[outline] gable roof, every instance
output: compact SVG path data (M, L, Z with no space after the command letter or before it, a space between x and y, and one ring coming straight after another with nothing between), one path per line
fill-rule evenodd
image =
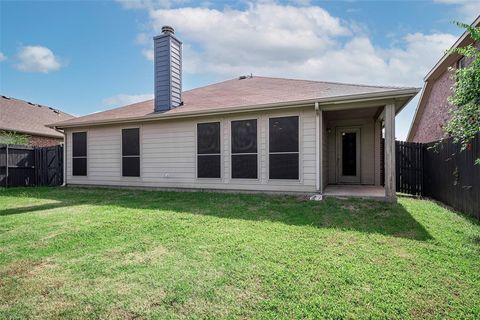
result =
M241 79L233 79L183 92L182 95L183 105L161 113L154 113L154 101L150 100L137 103L118 108L52 124L57 127L77 126L93 124L117 122L136 120L140 121L145 120L169 117L206 114L211 113L237 111L243 109L254 109L268 106L272 107L291 104L297 104L301 102L313 102L322 99L326 101L374 94L383 95L398 93L405 90L418 92L417 88L409 88L374 86L303 80L263 77L254 76Z
M424 83L421 95L407 136L407 141L412 141L418 127L420 119L422 115L433 85L433 82L438 78L453 64L461 58L460 54L447 52L434 66L427 74L424 78ZM468 31L465 31L452 46L450 49L466 47L474 42ZM479 15L471 25L473 27L480 27L480 17Z
M35 104L25 101L4 96L0 96L0 130L13 131L20 133L58 138L63 138L63 135L55 130L46 126L48 124L54 122L63 121L74 118L72 115L63 112L50 107Z

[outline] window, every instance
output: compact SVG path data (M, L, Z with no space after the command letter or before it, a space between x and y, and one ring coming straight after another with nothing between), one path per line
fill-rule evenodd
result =
M232 174L232 178L257 179L258 175L257 132L257 122L256 118L251 120L233 121L231 123L231 151L232 155L231 160Z
M197 125L197 178L221 178L221 157L220 134L220 122L212 122L210 123L202 123Z
M269 118L269 179L290 179L299 180L299 120L298 116L291 116L291 117Z
M122 176L127 177L140 177L140 149L139 132L139 128L130 128L128 129L122 129Z
M87 176L87 132L73 132L72 135L72 166L73 164L72 174L75 176Z
M457 69L462 69L466 67L466 62L465 57L460 58L457 62Z

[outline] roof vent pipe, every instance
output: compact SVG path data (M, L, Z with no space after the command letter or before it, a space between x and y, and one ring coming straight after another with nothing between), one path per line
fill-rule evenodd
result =
M154 37L154 89L155 95L154 100L154 112L164 112L182 105L182 43L174 35L174 29L170 26L163 26L161 35Z

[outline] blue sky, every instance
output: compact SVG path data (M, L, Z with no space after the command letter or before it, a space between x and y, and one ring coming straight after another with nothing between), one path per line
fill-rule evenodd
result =
M184 88L188 89L245 74L389 85L422 86L422 77L463 31L451 24L452 19L471 22L480 11L480 3L464 0L412 1L259 1L190 1L186 0L100 1L0 1L0 94L55 107L76 115L83 115L151 97L153 90L151 52L152 36L159 33L161 25L169 24L175 27L177 36L184 42ZM416 98L398 117L397 138L405 139L416 104Z

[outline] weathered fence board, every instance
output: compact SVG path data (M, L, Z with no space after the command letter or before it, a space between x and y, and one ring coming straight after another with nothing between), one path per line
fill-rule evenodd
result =
M424 195L440 201L458 210L472 215L480 219L480 166L475 164L475 160L480 158L480 135L479 133L466 150L461 150L460 144L456 144L450 139L437 143L431 143L424 145L424 162L425 176L424 174L425 188Z
M39 148L17 145L0 145L0 186L6 187L17 186L53 186L62 184L63 180L63 146L58 146Z
M480 158L480 132L466 150L462 150L460 145L454 143L452 139L447 139L440 142L434 142L425 144L396 141L396 186L397 192L425 196L438 200L458 210L469 214L480 219L480 166L475 164L475 160Z
M396 141L396 190L399 192L416 195L422 195L423 187L423 145L419 143L411 143L400 141Z

